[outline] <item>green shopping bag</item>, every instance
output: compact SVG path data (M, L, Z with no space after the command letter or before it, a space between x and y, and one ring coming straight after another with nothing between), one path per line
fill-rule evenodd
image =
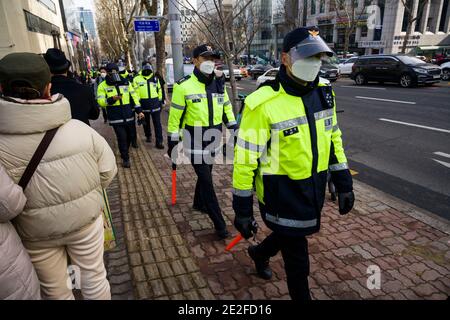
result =
M102 189L102 191L104 202L103 210L104 234L104 251L107 251L115 247L116 247L116 239L112 221L112 218L109 203L106 191L105 189Z

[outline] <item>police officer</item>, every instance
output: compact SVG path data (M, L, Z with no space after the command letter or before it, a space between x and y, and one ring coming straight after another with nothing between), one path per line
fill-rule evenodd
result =
M213 159L222 147L222 122L230 129L235 130L236 123L230 102L222 80L223 75L215 69L215 61L221 57L206 45L201 45L193 50L193 59L195 66L193 73L181 79L174 85L168 123L168 136L169 154L174 160L176 151L171 151L180 140L180 133L182 134L185 153L189 156L194 169L198 177L195 192L193 209L207 213L213 222L218 237L223 239L229 236L213 186L212 175Z
M146 138L146 142L151 142L151 134L150 117L152 120L155 132L156 142L156 147L159 149L164 149L161 122L161 113L163 94L163 89L159 80L153 72L151 64L148 62L144 61L142 65L142 71L134 78L133 83L135 90L139 96L142 110L145 115L145 120L143 125Z
M109 123L113 128L117 136L120 153L123 161L123 167L130 168L129 153L129 147L134 138L136 140L135 118L132 106L133 100L135 105L135 111L140 119L144 118L144 114L142 113L138 95L134 91L133 86L126 80L120 77L118 73L119 67L113 63L109 63L106 67L108 73L105 80L99 84L97 91L97 100L99 105L107 110L107 116Z
M330 85L318 77L322 59L334 54L321 38L316 27L294 29L285 36L283 44L282 63L278 75L274 81L267 82L246 98L235 151L233 178L233 208L236 214L234 224L238 231L247 239L257 231L253 216L253 200L252 191L255 185L261 213L264 222L273 231L261 244L248 247L248 253L254 261L259 276L265 279L270 279L272 275L268 260L281 250L284 261L288 287L292 300L310 300L308 280L309 268L308 246L306 236L318 232L320 227L321 212L324 201L328 169L337 190L340 214L346 214L353 208L354 196L352 189L352 179L344 152L340 130L337 122L334 93Z
M133 82L133 76L126 70L125 65L120 59L118 65L119 70L119 74L125 82L129 82L132 86ZM134 148L138 148L137 140L136 125L135 121L132 127L131 125L131 129L135 132L132 136L133 138L131 142L131 146ZM133 100L131 107L132 105L132 109L134 113L135 111L135 105Z
M106 66L101 66L97 75L94 86L94 93L97 94L98 88L99 84L104 81L107 75L107 73ZM108 123L107 122L106 108L101 108L104 123Z

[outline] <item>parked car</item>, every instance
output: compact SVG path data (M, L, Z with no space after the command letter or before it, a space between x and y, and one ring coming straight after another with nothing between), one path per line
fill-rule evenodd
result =
M267 71L262 75L258 77L256 82L257 86L261 85L263 83L268 80L275 80L279 70L279 68L272 68Z
M222 70L224 74L226 80L230 80L230 76L229 69L228 65L222 65L217 67L218 70ZM233 71L235 79L239 82L242 78L243 77L239 68L234 67Z
M421 84L432 84L440 81L441 69L437 66L423 61L415 57L400 54L398 55L371 55L359 57L352 67L352 72L350 77L358 85L362 85L372 81L376 81L380 83L389 82L399 83L403 87L412 87Z
M166 58L166 84L169 92L171 92L175 81L174 76L173 64L173 60L172 58L168 58L167 60ZM190 75L193 71L195 66L192 64L183 64L184 77L185 76Z
M351 57L353 58L345 59L344 60L344 61L340 63L339 64L339 71L340 75L350 75L352 71L352 67L355 61L356 61L358 57Z
M445 81L446 81L450 80L450 62L446 62L440 65L441 71L441 79Z
M337 80L339 76L339 68L337 64L331 62L327 62L323 61L320 69L319 76L328 80L331 82L333 82Z
M249 76L251 76L253 80L254 80L258 79L256 78L263 74L267 71L271 69L273 67L268 66L260 65L262 64L258 64L253 66L248 70Z

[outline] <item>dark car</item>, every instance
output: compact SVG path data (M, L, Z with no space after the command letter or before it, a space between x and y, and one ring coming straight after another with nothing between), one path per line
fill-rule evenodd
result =
M331 82L332 82L336 81L339 76L339 68L336 64L329 62L327 62L323 61L320 69L319 76L323 78L327 79Z
M439 82L441 70L437 66L423 61L415 57L404 55L371 55L369 56L362 56L357 59L352 68L352 72L350 77L358 85L363 85L371 81L375 81L380 83L389 82L399 83L403 87L413 87L422 84L431 84Z
M266 72L268 70L272 68L271 66L266 66L259 64L252 66L248 71L249 76L251 76L253 80L255 80L260 76Z

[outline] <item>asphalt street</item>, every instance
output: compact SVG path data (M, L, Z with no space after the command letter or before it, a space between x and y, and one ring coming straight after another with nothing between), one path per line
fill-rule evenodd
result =
M332 84L336 94L337 109L345 112L338 114L339 125L343 133L343 138L347 156L352 170L356 171L355 178L419 207L450 220L450 82L441 82L432 86L405 89L393 84L357 86L350 79L342 78ZM256 88L256 81L244 79L237 83L239 93L252 93Z

